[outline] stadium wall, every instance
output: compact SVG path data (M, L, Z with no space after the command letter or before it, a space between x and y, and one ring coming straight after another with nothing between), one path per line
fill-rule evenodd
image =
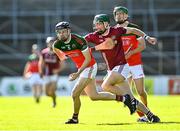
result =
M147 76L145 80L145 87L148 94L157 95L175 95L180 94L180 76ZM3 96L31 96L32 94L32 90L28 81L29 80L26 80L21 77L5 77L0 79L0 95ZM68 77L64 76L65 77L60 77L58 80L58 87L57 92L58 96L69 96L71 95L71 91L76 81L72 82L68 81ZM103 77L102 76L98 76L97 79L97 90L100 91L102 90L100 86L102 82ZM132 88L132 90L135 94L136 93L134 88Z

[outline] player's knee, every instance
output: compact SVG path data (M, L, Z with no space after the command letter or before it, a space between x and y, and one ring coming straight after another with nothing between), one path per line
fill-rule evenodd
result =
M103 84L102 87L104 91L109 91L107 92L111 91L110 85L109 87L108 84Z
M48 96L52 96L52 92L46 92L47 97Z
M93 102L94 101L98 100L98 97L96 96L90 96L90 98Z
M73 92L72 90L72 98L74 99L80 96L80 92L79 94L75 89Z
M46 96L51 96L50 93L46 92Z

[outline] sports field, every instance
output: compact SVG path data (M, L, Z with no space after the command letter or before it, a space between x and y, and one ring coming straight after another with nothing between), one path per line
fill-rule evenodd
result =
M180 130L180 96L149 96L149 106L153 112L155 112L161 119L161 123L152 124L150 123L136 123L137 114L130 116L128 108L123 107L122 103L111 101L105 102L99 101L93 102L87 97L81 97L82 103L79 119L80 123L76 125L67 125L63 123L72 116L72 101L71 97L58 97L58 104L56 108L51 108L51 99L46 97L42 97L41 102L38 104L35 103L32 97L0 97L0 130Z

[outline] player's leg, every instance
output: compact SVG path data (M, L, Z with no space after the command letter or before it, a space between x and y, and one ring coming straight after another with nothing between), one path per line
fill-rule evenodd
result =
M147 94L145 90L144 81L144 76L145 78L143 70L142 65L134 65L136 66L131 66L129 67L131 72L132 72L132 76L134 81L137 92L140 97L141 100L143 104L147 107ZM142 112L137 111L137 112L140 117L138 120L140 122L145 122L149 121L147 119Z
M95 79L92 79L89 83L84 90L88 96L89 96L91 100L95 101L96 100L115 100L116 96L116 95L113 94L108 92L97 92L96 88L96 84Z
M39 103L39 96L40 98L39 87L40 83L39 82L39 74L37 73L32 73L30 79L29 78L30 84L32 87L33 96L34 96L36 102Z
M40 98L43 92L43 84L42 79L41 79L39 74L35 75L37 76L36 81L35 87L36 97L36 102L38 103L40 100Z
M51 85L51 83L49 82L44 84L45 92L46 96L50 96L49 89Z
M58 75L54 74L55 75L51 75L50 77L51 85L50 83L49 93L52 98L53 102L53 103L52 107L56 107L56 103L57 105L56 100L56 95L57 85Z
M112 93L117 95L126 96L126 98L124 102L124 103L129 109L131 114L135 112L136 108L135 110L134 108L129 101L129 99L133 97L130 89L127 82L126 83L125 79L127 76L129 72L129 69L127 64L125 65L121 65L116 67L111 71L110 71L105 79L102 84L102 86L104 90ZM123 87L123 83L125 87L120 89L119 84L122 84L121 87L122 85ZM124 89L125 88L127 89ZM127 91L128 90L130 91Z
M38 102L39 104L39 100L37 94L37 85L35 84L32 85L32 90L34 98L37 104Z
M137 92L140 97L141 100L143 104L147 107L147 94L144 87L144 78L140 78L138 79L134 79L134 80L136 87ZM145 122L147 121L146 118L145 118L143 113L138 111L137 112L140 118L139 117L138 121L142 122L140 121Z
M56 81L52 81L50 85L49 89L48 93L49 91L49 96L52 97L53 103L52 107L56 107L56 103L57 105L56 100L56 94L57 86L57 82Z
M80 77L76 83L72 91L73 105L74 110L72 118L70 119L66 122L64 123L67 124L77 124L78 122L78 117L81 105L80 96L80 95L83 90L88 84L88 83L92 80L88 78L84 78Z
M147 107L147 94L145 90L144 83L144 78L140 78L138 79L134 79L134 80L136 87L137 92L140 97L140 98L144 105L145 104Z
M92 79L94 80L90 80L92 81L87 85L85 89L84 89L86 93L91 99L91 100L95 101L100 100L106 101L115 100L119 102L123 102L127 105L131 105L131 100L130 96L126 94L127 95L122 96L122 95L111 94L113 93L103 91L99 92L97 92L96 87L95 79Z
M42 94L42 85L40 84L35 84L33 87L34 96L37 103L39 103L40 99L40 97Z
M134 96L133 96L128 84L125 82L121 83L118 83L117 86L118 86L123 89L123 90L125 94L129 94L131 97L131 103L133 107L133 111L135 111L130 113L132 114L133 113L137 110L144 113L147 117L149 121L154 122L158 122L160 121L159 117L158 117L151 112L146 106L134 98Z
M123 102L126 100L127 101L125 96L122 96L117 94L115 95L109 92L97 92L96 87L96 83L95 78L97 71L97 65L95 64L92 69L91 71L91 68L87 68L84 72L83 70L83 73L80 75L85 78L90 77L91 79L91 80L87 86L86 85L85 91L89 97L93 100L115 100ZM128 96L127 99L129 98ZM90 74L91 72L91 76Z
M102 88L106 91L110 92L114 94L122 95L126 93L124 91L123 89L118 87L117 85L116 87L116 83L122 83L125 79L122 75L116 72L112 71L113 72L108 73L108 75L105 79L102 84Z
M51 83L47 83L45 86L46 95L52 98L53 102L52 107L55 107L56 105L56 93L55 95L56 87L56 83L54 82L49 82Z
M127 78L129 71L128 65L122 65L115 67L107 77L103 83L102 85L104 89L109 91L115 94L118 93L121 95L129 94L129 95L131 98L131 105L126 105L129 107L131 115L132 114L138 109L142 112L147 115L148 119L151 121L153 117L156 117L151 111L140 102L134 98L134 97L127 82L123 79ZM156 119L152 122L158 122L160 121L159 118L153 118ZM120 88L117 88L118 87Z
M80 95L83 90L92 80L93 79L94 79L97 73L97 64L95 64L91 67L86 68L82 73L81 71L81 73L78 80L75 85L72 92L73 103L74 105L73 104L74 112L72 118L67 121L66 124L77 124L78 122L78 117L81 105L80 96Z
M45 88L45 92L46 96L48 96L52 98L53 100L52 108L53 107L57 106L56 105L56 102L53 101L57 98L54 96L54 90L52 86L52 82L51 81L47 81L49 82L45 83L44 88Z
M52 98L53 102L52 107L55 107L56 105L56 94L55 94L57 87L57 81L56 83L57 79L57 75L56 77L54 76L45 76L44 80L45 84L45 91L46 95Z

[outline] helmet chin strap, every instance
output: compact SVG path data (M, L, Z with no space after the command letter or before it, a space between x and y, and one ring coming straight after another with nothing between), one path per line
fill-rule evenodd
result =
M122 24L126 22L127 21L129 20L127 19L123 21L118 21L115 23L119 24Z
M100 35L104 34L108 29L109 26L105 26L104 24L105 30L103 31L98 31L97 33Z
M104 34L107 30L106 28L104 31L98 31L97 33L100 35Z

